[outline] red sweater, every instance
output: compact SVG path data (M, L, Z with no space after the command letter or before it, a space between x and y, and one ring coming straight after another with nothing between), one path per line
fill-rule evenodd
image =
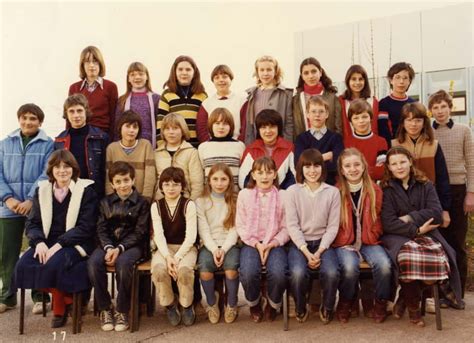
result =
M347 140L352 134L352 129L350 123L348 119L348 110L350 105L350 101L343 99L342 95L338 97L341 104L342 111L341 112L342 121L343 137L344 146L348 147L347 146ZM366 99L372 107L373 113L373 117L371 122L371 126L372 130L375 134L378 134L378 122L379 104L378 100L374 97Z
M372 132L369 136L358 136L352 135L346 139L345 146L346 148L353 147L358 149L363 154L366 159L369 166L369 174L373 180L381 180L384 170L384 165L376 166L376 161L378 156L381 155L386 154L388 149L387 144L385 139L379 136Z
M372 217L370 207L370 199L367 193L363 200L362 221L362 235L361 239L363 244L368 245L376 245L380 243L379 238L383 233L380 215L382 206L382 201L383 193L379 186L374 183L373 184L375 190L376 204L376 211L377 217L374 223ZM348 220L348 225L344 227L341 224L338 233L332 245L334 247L339 247L352 244L355 240L354 231L355 233L352 213L353 209L349 194L348 197L342 201L341 208L345 208L347 210Z
M69 89L69 95L80 93L87 97L92 116L88 123L93 126L97 127L108 133L113 133L114 116L118 95L117 85L111 81L103 79L103 89L99 86L91 93L87 90L87 85L81 90L80 88L83 82L83 80L77 82L71 85Z

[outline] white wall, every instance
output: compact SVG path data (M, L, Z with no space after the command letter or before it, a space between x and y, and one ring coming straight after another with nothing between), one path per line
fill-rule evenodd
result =
M208 94L214 91L208 75L216 64L227 63L235 72L234 89L241 91L253 84L252 74L254 60L263 53L277 57L285 73L284 85L294 88L297 77L298 52L295 48L295 32L311 28L345 23L435 7L441 7L443 3L418 2L410 3L409 7L398 2L374 3L288 3L252 3L163 3L101 2L73 3L69 2L21 3L12 2L1 4L1 76L0 90L1 114L0 139L17 127L16 110L22 103L33 102L41 106L47 115L43 126L52 137L63 128L62 107L69 85L78 79L78 60L81 50L88 45L96 45L102 50L107 66L107 78L116 82L121 94L125 88L125 71L130 62L140 60L148 66L155 91L160 92L174 58L181 54L191 55L198 63ZM334 56L340 49L340 42L335 41L328 45L318 46L319 51L326 51Z

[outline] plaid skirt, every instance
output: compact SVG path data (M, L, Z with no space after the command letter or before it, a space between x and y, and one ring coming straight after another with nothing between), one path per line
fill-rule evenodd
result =
M421 236L407 242L402 246L398 254L397 258L399 270L399 279L404 280L424 280L431 281L448 279L450 270L448 258L441 244L430 237L426 236Z

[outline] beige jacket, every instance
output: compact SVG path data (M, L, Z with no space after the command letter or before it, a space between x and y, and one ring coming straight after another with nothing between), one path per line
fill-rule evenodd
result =
M190 143L183 141L181 145L172 157L166 149L166 143L162 140L158 142L157 148L155 151L155 159L157 175L157 182L155 198L160 199L164 196L159 189L159 178L163 170L171 166L181 168L184 172L187 185L184 191L184 196L194 200L201 196L203 189L204 175L202 166L199 158L198 151Z

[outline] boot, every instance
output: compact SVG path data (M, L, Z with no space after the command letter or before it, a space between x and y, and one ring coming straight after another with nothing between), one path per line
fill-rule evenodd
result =
M380 323L384 322L387 316L387 312L386 310L387 306L387 302L388 301L384 300L375 299L375 304L373 310L373 318L376 323Z
M340 298L336 309L336 316L340 322L345 323L349 321L351 314L351 309L353 301L351 300L346 300L342 298Z
M421 315L420 303L421 301L421 291L420 286L418 281L415 281L407 283L401 283L401 286L404 291L403 293L405 302L409 313L410 322L420 327L424 327L425 325L424 321Z
M402 286L399 292L398 297L394 305L393 306L392 313L395 319L401 319L403 316L406 310L406 306L404 298L404 290Z

